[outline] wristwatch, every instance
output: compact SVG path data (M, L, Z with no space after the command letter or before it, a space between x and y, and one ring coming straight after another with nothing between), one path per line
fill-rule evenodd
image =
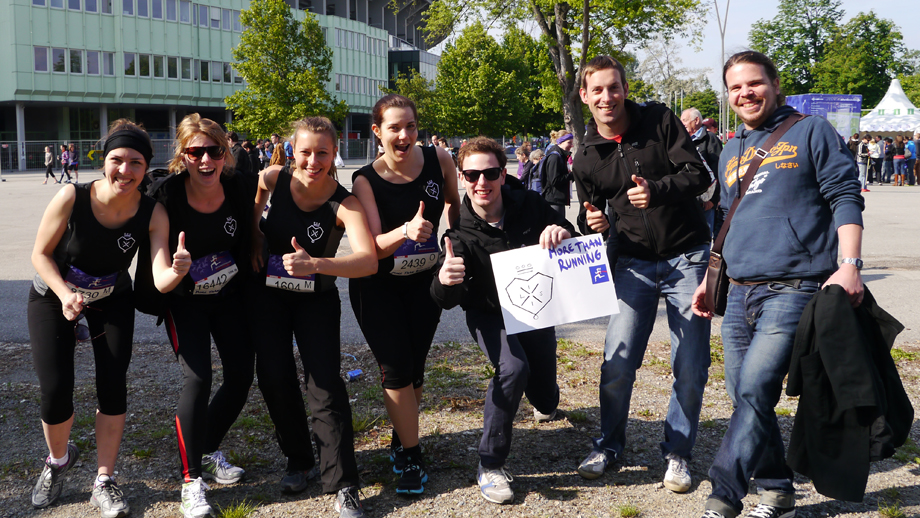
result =
M854 265L857 269L857 270L861 270L863 267L863 261L859 258L843 258L842 263Z

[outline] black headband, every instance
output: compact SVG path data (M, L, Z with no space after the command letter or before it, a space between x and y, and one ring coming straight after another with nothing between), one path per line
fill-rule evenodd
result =
M105 142L104 149L104 157L107 157L110 151L121 148L128 148L133 149L141 153L147 163L148 168L153 157L153 151L149 141L141 136L135 131L126 130L120 130L109 135Z

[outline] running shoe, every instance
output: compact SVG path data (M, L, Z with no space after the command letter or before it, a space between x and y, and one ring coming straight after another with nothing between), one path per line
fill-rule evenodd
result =
M478 482L481 494L487 501L499 504L508 504L512 502L514 498L514 494L509 483L513 481L513 477L503 468L493 469L486 469L480 463L478 470Z
M210 454L206 454L202 456L202 477L206 480L217 482L219 484L233 484L238 482L245 476L245 470L239 467L231 465L225 458L221 451L218 450Z
M184 483L182 488L180 510L185 518L201 518L205 516L209 516L212 512L212 508L206 500L205 490L210 488L200 477L190 482Z
M427 472L425 470L423 460L410 457L407 457L405 466L398 482L396 492L399 494L422 494L424 491L424 485L429 479Z
M690 489L692 482L691 476L687 464L687 460L675 454L669 453L666 458L668 461L668 468L663 481L663 485L670 490L677 493L684 493Z
M98 478L93 489L90 503L99 509L103 518L122 518L128 516L130 510L122 492L111 478L103 475Z
M359 490L357 486L349 486L338 491L334 505L335 511L339 513L339 518L365 518L365 514L359 498Z
M51 463L50 456L44 460L45 466L32 491L32 503L35 508L44 508L49 506L56 502L62 492L63 486L63 481L62 476L76 463L79 458L79 449L75 444L69 443L67 447L68 459L65 464L58 466Z
M603 475L608 463L608 458L606 452L593 450L582 462L576 471L585 479L596 479Z

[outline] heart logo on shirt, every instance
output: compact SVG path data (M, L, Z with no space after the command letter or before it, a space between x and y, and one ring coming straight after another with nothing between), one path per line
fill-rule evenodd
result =
M232 217L228 217L224 225L224 229L230 236L234 236L237 228L237 224L236 220Z
M439 195L439 187L437 183L430 179L426 185L425 192L431 197L436 200L438 199Z
M307 232L308 236L313 244L323 236L323 230L319 222L315 222L307 228Z
M134 246L135 240L130 233L126 233L117 240L117 244L122 251L126 253Z

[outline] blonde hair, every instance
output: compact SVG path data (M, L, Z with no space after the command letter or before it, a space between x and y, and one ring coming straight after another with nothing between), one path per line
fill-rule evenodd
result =
M185 172L184 155L189 143L198 135L204 135L209 138L224 150L223 156L224 164L221 174L232 174L235 166L235 159L230 151L228 140L226 134L219 124L207 118L203 118L196 112L183 118L176 130L177 137L174 146L174 156L167 166L171 173Z
M296 146L296 143L299 132L304 131L315 134L324 134L329 137L333 144L333 148L337 151L338 132L330 119L320 116L307 117L294 122L292 125L293 132L292 139L292 146ZM334 161L329 170L329 174L332 178L337 180L337 171Z

